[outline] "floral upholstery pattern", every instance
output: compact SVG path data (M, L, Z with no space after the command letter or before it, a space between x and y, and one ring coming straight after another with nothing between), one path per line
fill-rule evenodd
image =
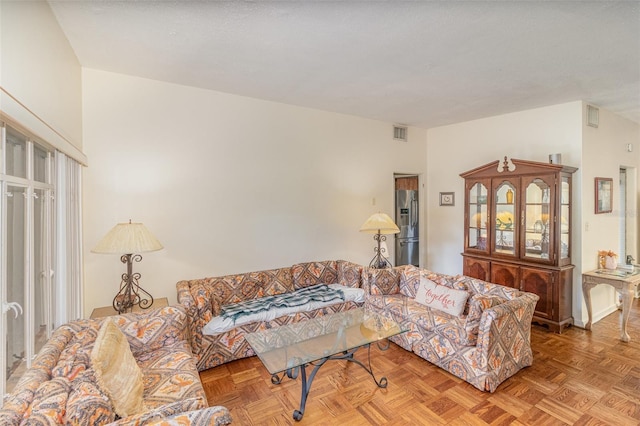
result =
M355 288L362 287L363 266L346 261L340 260L302 263L283 268L210 278L180 281L176 284L179 303L186 309L189 320L190 342L192 351L197 361L197 370L202 371L230 361L255 355L252 349L244 337L247 333L293 323L358 307L354 302L337 303L320 309L278 317L271 321L251 323L239 326L227 332L214 335L204 335L202 329L213 317L219 314L221 306L264 296L288 293L300 288L323 283L328 284L336 283Z
M323 262L311 262L298 264L291 266L291 272L293 280L294 288L298 289L324 283L327 284L337 283L338 279L337 262L333 261L327 261Z
M368 270L364 277L364 287L367 292L365 304L368 308L389 316L404 325L408 332L391 338L394 342L484 391L494 392L498 385L522 369L532 364L533 358L530 343L531 322L534 309L539 297L533 294L464 276L450 276L420 269L410 265L384 270ZM468 291L470 296L462 316L456 317L421 305L412 299L421 275L440 284Z
M368 269L369 278L365 287L365 292L372 295L376 295L397 294L400 290L400 278L403 266L397 268L375 269Z
M16 386L13 392L5 397L0 414L0 425L41 424L103 425L115 422L120 425L146 424L162 420L178 415L182 418L207 419L208 424L225 425L231 422L228 410L222 406L209 408L187 339L187 319L185 311L180 307L166 307L148 312L127 314L111 317L126 336L135 358L143 373L144 389L144 404L148 412L122 419L117 419L110 400L97 384L90 357L96 337L104 319L80 320L62 325L54 332Z

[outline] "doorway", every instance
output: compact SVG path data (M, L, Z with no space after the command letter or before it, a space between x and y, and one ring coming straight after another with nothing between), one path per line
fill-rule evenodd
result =
M419 247L420 243L419 236L420 221L419 208L419 179L418 175L395 175L395 221L401 232L395 235L395 266L411 264L418 267L420 258Z
M638 258L640 255L638 244L637 217L636 213L637 199L637 183L636 169L629 167L620 167L619 172L619 191L620 195L619 200L619 227L620 231L619 238L620 263L627 263L640 264ZM640 297L640 289L636 289L636 298Z

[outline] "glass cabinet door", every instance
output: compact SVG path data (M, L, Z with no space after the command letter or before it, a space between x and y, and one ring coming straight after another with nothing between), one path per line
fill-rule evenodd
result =
M494 253L513 256L516 256L517 236L517 209L516 209L518 197L516 185L509 181L503 181L496 186L494 194L495 218L493 222L494 230Z
M525 194L524 207L524 252L523 256L531 260L543 261L545 263L553 261L553 246L550 240L552 234L553 218L552 192L553 176L546 179L540 177L523 182Z
M469 215L468 232L468 248L488 252L487 240L488 196L488 191L487 186L480 182L477 182L470 187L467 199L469 203L468 208Z
M570 178L567 176L563 176L561 180L560 197L560 225L559 229L560 235L560 259L566 261L561 263L563 264L569 260L570 256L570 243L571 239L570 234Z

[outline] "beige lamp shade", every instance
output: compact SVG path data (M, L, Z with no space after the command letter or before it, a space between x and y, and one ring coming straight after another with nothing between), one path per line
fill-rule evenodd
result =
M128 254L148 252L160 250L164 247L149 230L141 223L132 223L120 223L111 229L92 251L93 253L116 254Z
M360 229L360 232L363 232L371 234L395 234L400 232L400 230L391 218L387 214L383 213L375 213L367 219Z

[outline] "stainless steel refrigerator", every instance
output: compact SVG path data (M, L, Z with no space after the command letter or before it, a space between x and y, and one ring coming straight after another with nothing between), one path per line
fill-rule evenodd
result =
M418 190L396 190L396 223L401 232L395 235L395 266L409 264L419 266L419 214Z

